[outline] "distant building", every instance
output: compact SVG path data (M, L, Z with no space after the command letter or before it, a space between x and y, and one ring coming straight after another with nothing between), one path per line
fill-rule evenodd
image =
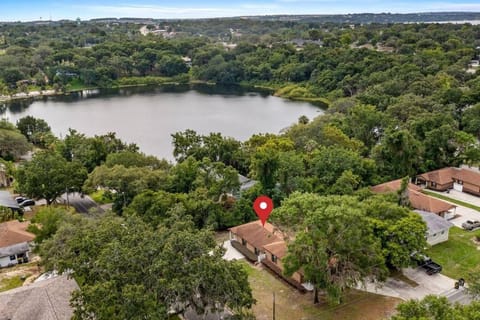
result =
M72 292L79 289L78 285L73 278L69 278L65 275L63 275L40 281L24 286L0 293L0 320L61 320L71 319L73 315L73 310L70 304Z
M427 232L426 239L428 244L433 246L433 245L447 241L449 237L449 229L454 226L451 222L447 221L435 214L429 212L418 210L414 211L421 216L427 227Z
M441 200L422 193L421 190L422 188L416 185L409 182L407 187L408 199L412 208L433 213L446 219L451 219L455 216L456 206L447 202ZM370 189L375 193L380 193L397 192L401 187L402 180L398 179L375 186Z
M16 265L16 264L28 262L30 256L28 256L30 249L29 243L35 239L35 235L27 231L26 230L29 224L28 222L20 222L16 220L5 222L0 224L0 268Z
M480 171L464 166L460 168L449 167L421 174L416 177L417 184L423 185L427 188L438 191L446 191L451 189L472 194L480 197Z

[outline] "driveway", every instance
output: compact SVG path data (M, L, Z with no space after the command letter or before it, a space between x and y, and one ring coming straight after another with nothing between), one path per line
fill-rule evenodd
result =
M461 228L462 223L468 220L480 220L480 212L470 208L466 207L450 202L448 202L457 206L456 211L456 218L448 220L456 226ZM450 190L448 194L444 192L434 192L441 195L449 197L453 199L473 204L480 207L480 198L466 193L460 192L456 190ZM435 191L429 190L433 192ZM443 200L447 202L449 201Z
M232 246L230 240L228 240L223 243L223 246L226 250L225 255L224 253L223 259L230 261L233 260L238 260L246 258L237 250Z
M427 275L423 269L419 268L411 269L413 268L403 269L403 274L410 279L416 282L419 286L414 287L402 281L392 278L388 278L386 282L382 283L381 287L376 288L374 284L368 282L366 288L359 288L359 289L378 294L400 298L404 300L415 299L421 299L430 294L441 295L445 295L445 293L450 291L454 286L455 280L441 274Z

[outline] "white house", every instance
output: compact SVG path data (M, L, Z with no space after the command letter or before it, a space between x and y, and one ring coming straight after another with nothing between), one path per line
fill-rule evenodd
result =
M0 224L0 268L11 266L21 263L28 262L29 257L28 256L30 249L29 243L35 238L35 235L27 231L26 230L29 224L28 222L20 222L16 220L5 222Z
M439 243L447 241L449 236L449 230L453 225L452 223L437 215L433 213L419 210L414 211L419 214L427 225L427 243L432 246Z
M0 248L0 268L11 266L21 263L28 262L29 245L26 241L22 243L16 244L9 246Z

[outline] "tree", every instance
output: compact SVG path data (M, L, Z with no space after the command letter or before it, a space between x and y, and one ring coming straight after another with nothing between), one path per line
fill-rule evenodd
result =
M0 157L9 160L13 160L23 155L32 148L31 147L26 138L11 124L5 120L0 120Z
M48 207L44 207L37 212L30 222L32 222L28 227L28 231L29 231L35 234L35 242L37 246L36 249L38 249L40 244L44 241L54 236L62 222L63 222L67 219L69 214L66 210L62 208Z
M120 152L108 154L105 163L106 167L112 167L116 165L121 165L127 168L134 167L148 167L152 169L168 169L170 166L166 160L160 160L153 156L148 156L142 153L125 150Z
M361 211L342 202L340 197L335 203L316 210L308 214L302 226L305 229L297 233L294 240L289 243L287 256L283 260L286 274L290 275L302 268L306 280L312 283L315 289L314 298L314 303L318 303L318 289L325 290L328 300L336 304L341 303L344 290L350 287L355 287L357 283L363 282L366 276L381 280L386 276L386 269L379 241L372 236L369 228L364 224L366 220Z
M391 318L393 320L421 320L425 319L440 320L446 319L465 320L471 320L478 319L478 311L480 308L480 302L475 301L468 305L454 304L456 305L451 304L446 297L430 295L421 300L409 300L398 305L397 308L398 313Z
M386 176L393 178L397 178L407 176L413 176L419 169L422 151L421 145L417 139L415 139L409 131L401 129L387 131L384 136L380 141L380 143L373 148L372 152L373 156L380 168L380 171Z
M36 145L45 146L47 141L52 138L51 129L45 120L35 118L31 116L27 116L17 121L17 127L24 136L32 143Z
M386 272L385 260L381 250L381 242L373 236L366 215L355 198L344 196L334 196L322 197L318 195L309 193L303 194L296 192L282 202L282 206L275 210L272 218L285 228L287 232L294 231L296 236L288 244L287 256L282 260L287 275L302 269L306 280L312 283L315 289L314 302L318 303L318 290L325 290L328 299L334 303L340 303L345 288L354 287L358 283L364 281L367 276L380 280L384 279Z
M44 198L47 202L48 206L58 197L63 193L67 191L80 191L83 184L87 176L86 170L77 162L67 162L62 156L55 152L51 151L40 151L34 155L31 161L26 163L17 170L16 177L18 184L18 188L20 192L34 198Z
M133 199L136 195L148 190L156 191L162 188L166 188L167 182L167 173L163 170L156 170L146 167L131 167L127 168L122 165L115 165L111 167L104 165L95 168L89 175L83 187L83 191L91 192L99 188L105 188L113 193L114 204L113 207L114 211L121 212Z
M240 310L250 307L254 301L249 286L246 273L240 264L222 260L223 249L217 246L211 232L196 230L187 219L172 218L166 225L162 225L156 230L138 218L130 217L125 219L108 215L97 220L76 217L76 221L64 223L53 237L42 244L40 250L42 261L47 270L68 271L73 272L79 281L80 290L74 292L72 300L76 319L90 319L94 318L99 320L116 318L129 319L168 319L170 312L183 313L189 308L202 315L228 306L234 310Z

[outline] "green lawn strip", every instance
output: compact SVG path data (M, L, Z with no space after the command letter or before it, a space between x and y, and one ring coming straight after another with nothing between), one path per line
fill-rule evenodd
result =
M0 292L6 291L22 286L24 281L28 276L29 275L25 275L23 276L16 276L11 278L3 279L0 283Z
M457 227L450 228L449 241L438 244L427 250L427 255L442 266L442 273L454 279L464 278L468 281L468 273L480 266L480 252L477 248L477 246L472 240L477 233L463 230Z
M105 195L105 191L103 190L98 190L94 192L89 194L89 195L92 199L94 201L98 204L102 205L103 204L112 203L113 201L107 197Z
M437 193L425 190L423 190L423 192L431 196L444 200L457 204L461 206L467 207L475 210L480 212L480 207L474 205L469 203L451 198Z
M393 313L395 306L401 301L397 299L355 290L350 290L345 299L345 302L338 306L330 306L326 302L322 302L318 305L313 304L313 293L302 294L266 270L258 267L255 267L243 260L242 264L248 275L254 298L258 301L253 308L254 313L258 319L272 319L272 314L273 294L275 291L276 311L276 320L307 319L381 319Z

